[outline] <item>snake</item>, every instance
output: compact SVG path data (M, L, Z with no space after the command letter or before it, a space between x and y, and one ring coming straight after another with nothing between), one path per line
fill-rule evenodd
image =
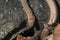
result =
M34 16L32 11L28 4L27 0L19 0L21 3L25 12L27 16L27 25L29 28L33 28L32 27L34 24L35 20L35 16ZM50 9L50 18L47 24L51 25L52 24L56 21L57 16L56 12L57 14L57 10L54 0L45 0L45 1L48 5ZM18 33L16 33L16 35L20 34L20 32ZM12 40L13 38L15 34L12 36Z
M34 24L35 20L35 16L34 16L32 11L28 4L27 0L20 0L21 3L26 14L28 18L27 19L27 25L29 28L33 28L32 27Z
M18 31L20 32L18 32L13 35L12 36L10 40L13 40L17 35L26 30L33 27L35 20L35 16L34 16L32 11L28 4L27 0L19 0L21 3L25 12L27 16L27 26L29 27L26 27L21 30Z
M55 0L45 0L45 1L48 5L50 9L50 18L47 24L50 25L52 25L54 22L55 24L55 22L57 18L57 8L55 2ZM48 29L46 28L44 28L41 34L41 40L46 40L46 38L49 33ZM53 26L49 26L47 27L51 27Z
M48 5L50 9L50 18L47 24L51 25L56 21L57 17L57 10L54 0L45 0L45 1ZM35 19L35 18L27 2L27 0L20 0L25 12L26 12L26 14L28 18L28 19L27 23L29 27L32 27L34 23Z
M50 18L47 24L52 25L54 22L55 24L55 22L57 18L57 9L56 5L55 0L45 0L45 1L48 5L50 9Z

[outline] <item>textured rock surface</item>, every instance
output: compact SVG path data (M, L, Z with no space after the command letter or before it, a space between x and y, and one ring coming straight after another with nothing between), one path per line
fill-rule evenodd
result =
M25 18L24 15L25 15L23 11L22 7L19 1L15 0L0 0L0 32L1 32L0 36L1 34L0 38L1 40L2 35L6 35L9 31L13 30L14 28L18 27L19 23L20 25L21 23L24 19ZM3 34L2 33L3 31ZM5 33L6 33L6 34L5 34Z
M3 38L5 37L3 36L5 36L11 31L15 28L19 27L19 26L23 21L27 19L27 17L20 2L18 1L20 0L0 0L0 39ZM42 0L29 0L28 2L31 8L34 13L34 14L36 17L38 21L39 25L40 26L41 26L41 22L44 22L42 21L47 22L48 22L49 18L49 9L46 3Z

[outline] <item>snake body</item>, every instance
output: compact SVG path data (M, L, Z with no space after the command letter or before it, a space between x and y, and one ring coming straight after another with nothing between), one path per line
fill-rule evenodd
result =
M19 30L19 32L18 32L13 35L12 36L10 40L13 40L17 35L26 30L30 28L32 28L32 27L34 24L35 18L27 2L27 0L19 0L21 3L23 7L24 11L25 11L28 18L27 25L28 27L21 29L23 30Z
M51 25L56 21L57 16L56 12L57 14L57 11L56 6L54 0L45 0L45 3L46 1L50 9L50 18L48 23L46 24ZM46 38L49 33L48 29L46 28L44 28L41 34L41 40L47 40L47 38ZM52 27L50 26L48 26L48 27ZM47 27L47 26L46 26L46 27Z
M45 0L45 3L46 1L50 9L50 18L48 23L47 24L51 25L52 24L56 21L57 15L57 10L54 0Z
M20 0L25 12L26 12L26 14L28 18L28 22L27 23L29 27L32 27L34 23L35 19L35 18L29 6L28 5L27 0ZM56 15L57 11L57 10L54 0L45 0L45 3L46 1L50 9L50 18L47 24L51 25L52 24L56 21L57 13Z
M34 26L35 18L32 11L31 10L27 2L27 0L19 0L21 3L26 14L28 18L27 17L28 21L27 19L27 24L29 28L32 28L33 24ZM57 15L55 14L57 13L56 8L55 2L52 0L45 0L48 4L48 5L50 8L50 19L48 23L46 23L50 25L53 24L55 22L56 18ZM21 33L16 33L18 34L16 36L19 34ZM15 37L14 35L16 34L12 35ZM43 29L43 31L44 31L44 30ZM12 38L13 40L13 37Z
M24 11L25 11L28 18L27 24L30 29L33 25L35 20L35 18L27 2L27 0L20 0L21 3L23 7Z

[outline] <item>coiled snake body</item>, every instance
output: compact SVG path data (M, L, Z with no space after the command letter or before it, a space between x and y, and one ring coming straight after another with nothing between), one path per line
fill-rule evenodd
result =
M30 8L27 2L27 0L19 0L21 3L26 14L28 18L26 19L28 19L27 22L27 26L30 28L32 28L33 24L34 26L35 19L35 15L34 17L33 13ZM54 0L45 0L45 2L47 2L50 9L50 17L49 15L50 18L48 23L46 23L50 25L53 24L55 22L56 18L57 14L56 16L57 11L56 10L56 6L54 2ZM16 34L17 36L18 34L18 33ZM19 33L20 34L20 31ZM44 34L43 33L43 35L44 35Z
M34 23L35 19L35 18L27 2L27 0L20 0L21 3L23 7L24 11L25 11L28 18L28 22L27 23L29 27L32 27ZM50 18L47 24L51 25L52 24L56 21L57 14L55 13L57 13L56 6L54 0L45 0L45 3L46 1L50 9L50 17L49 15Z

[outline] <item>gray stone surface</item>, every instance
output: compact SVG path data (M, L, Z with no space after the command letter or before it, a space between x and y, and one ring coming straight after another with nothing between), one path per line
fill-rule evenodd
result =
M25 15L23 11L22 7L19 1L17 0L0 0L0 40L2 38L6 35L5 32L7 33L14 29L14 28L18 27L19 24L21 24L21 22L26 18L24 17ZM3 30L3 31L2 32L2 30Z

